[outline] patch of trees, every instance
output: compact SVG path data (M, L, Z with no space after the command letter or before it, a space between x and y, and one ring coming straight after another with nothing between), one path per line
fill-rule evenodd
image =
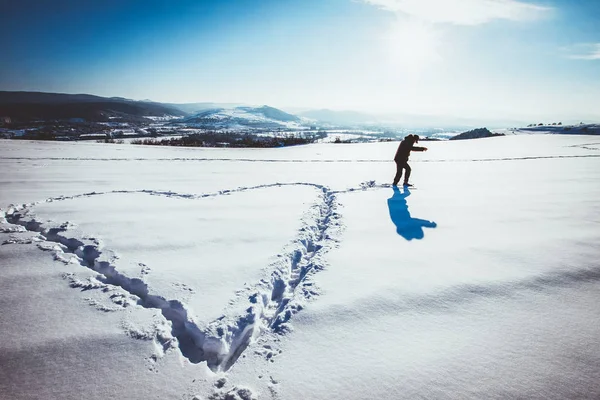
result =
M261 136L231 132L204 132L176 138L162 139L153 139L155 138L132 140L131 144L193 147L223 147L246 148L267 148L291 146L313 143L321 137L318 135L297 135L291 134L277 137Z
M550 124L538 123L537 124L535 123L527 125L527 127L545 126L562 126L562 122L554 122Z
M42 125L20 123L18 124L14 124L13 129L18 128L26 132L20 139L35 140L56 140L60 137L62 141L67 138L70 140L78 140L81 135L89 134L108 135L109 131L108 127L99 124L86 122L82 123L55 122L53 123L46 123Z

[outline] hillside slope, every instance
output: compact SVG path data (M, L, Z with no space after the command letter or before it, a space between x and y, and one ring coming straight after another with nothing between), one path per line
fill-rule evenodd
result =
M97 122L108 121L113 118L119 118L127 120L143 120L143 116L184 116L184 112L176 108L158 103L137 101L119 98L110 98L81 94L64 94L29 92L0 92L0 117L8 117L14 122L63 120L76 118L91 122Z

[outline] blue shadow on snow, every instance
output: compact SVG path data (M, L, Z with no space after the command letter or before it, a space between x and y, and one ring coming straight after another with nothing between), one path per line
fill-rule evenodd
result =
M390 217L396 228L396 232L407 240L418 239L422 239L424 236L424 227L431 228L436 228L437 226L436 222L411 217L406 198L411 194L409 189L404 187L402 193L398 187L393 187L394 195L387 200Z

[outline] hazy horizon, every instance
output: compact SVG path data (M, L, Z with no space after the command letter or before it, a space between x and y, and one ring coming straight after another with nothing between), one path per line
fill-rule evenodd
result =
M600 3L590 0L571 2L563 0L532 1L498 0L304 0L247 2L243 1L182 1L174 5L165 1L86 2L66 1L27 1L12 4L3 15L0 33L8 39L4 45L0 90L78 93L171 103L225 103L264 104L286 110L325 109L383 115L414 115L533 122L600 120Z

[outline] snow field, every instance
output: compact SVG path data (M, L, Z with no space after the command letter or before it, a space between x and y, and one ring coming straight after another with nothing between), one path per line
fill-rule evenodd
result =
M43 395L76 398L86 377L76 366L92 355L103 360L88 362L88 372L98 378L87 397L174 398L470 398L593 398L598 395L598 314L594 299L598 289L599 155L591 138L529 135L459 142L424 143L431 151L412 156L414 190L392 190L388 183L394 174L392 156L398 143L351 145L321 144L288 149L252 150L208 149L160 149L115 145L23 142L0 147L1 215L1 299L12 305L0 328L6 339L3 352L16 374L0 376L0 397L33 398ZM43 363L32 373L29 342L71 356ZM54 390L48 381L21 389L37 375L61 380ZM111 353L97 336L110 336L122 353ZM44 330L44 334L21 339L19 323L29 330ZM144 385L140 392L126 385L126 379ZM74 387L56 377L70 374ZM115 367L103 375L109 358ZM111 388L104 387L107 377L115 380ZM126 365L130 374L117 374ZM49 290L46 301L38 295Z

